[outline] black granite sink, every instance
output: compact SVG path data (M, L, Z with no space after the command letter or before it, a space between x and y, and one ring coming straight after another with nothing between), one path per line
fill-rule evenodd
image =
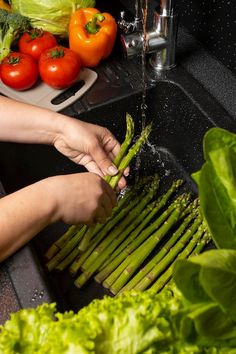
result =
M153 121L153 129L148 144L140 155L140 161L137 165L137 160L132 163L130 181L131 183L137 175L158 172L161 176L164 187L177 178L184 178L189 189L196 193L196 188L190 177L191 173L199 168L203 162L202 149L202 139L205 132L212 126L220 126L235 131L235 125L227 114L204 90L200 85L179 68L158 81L153 87L148 88L146 100L146 124ZM51 243L64 232L67 226L59 223L46 229L32 241L30 245L24 248L6 262L8 271L21 307L34 306L44 301L57 301L61 310L68 309L76 310L90 302L93 298L104 296L104 290L92 281L81 290L74 287L73 280L66 271L62 273L47 274L44 269L43 254ZM69 161L58 153L51 147L43 146L0 143L0 177L7 194L47 176L83 171L83 169ZM80 118L86 121L106 126L122 141L125 134L125 118L126 112L130 113L135 121L136 135L140 133L143 122L141 116L142 92L131 94L119 99L113 99L109 103L92 106L85 112L80 114ZM68 112L76 115L74 110Z

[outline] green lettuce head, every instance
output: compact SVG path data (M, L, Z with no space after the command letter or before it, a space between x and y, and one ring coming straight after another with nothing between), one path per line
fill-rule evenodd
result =
M27 16L31 21L32 26L48 31L55 35L59 35L65 37L68 33L68 27L71 14L77 9L82 8L95 6L95 0L11 0L11 5L13 12L18 12L25 16Z

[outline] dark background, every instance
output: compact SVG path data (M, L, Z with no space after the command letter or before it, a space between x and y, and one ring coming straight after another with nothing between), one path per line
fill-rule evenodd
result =
M186 27L197 39L203 43L205 47L227 67L236 75L236 0L176 0L176 6L179 16L180 23ZM134 0L120 0L124 5L132 11L134 11ZM158 5L158 0L149 0L149 22L153 8Z

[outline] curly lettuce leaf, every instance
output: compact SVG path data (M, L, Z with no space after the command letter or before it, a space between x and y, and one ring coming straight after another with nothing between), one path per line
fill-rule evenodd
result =
M77 313L69 312L63 314L55 312L55 304L39 306L35 309L26 309L18 312L2 327L0 337L0 353L9 354L18 353L27 354L31 353L46 354L69 354L78 352L82 354L132 354L150 352L157 348L154 352L160 353L176 340L170 318L170 313L180 307L180 300L174 297L172 292L167 291L162 295L158 295L148 292L127 292L116 298L106 297L101 300L95 300Z

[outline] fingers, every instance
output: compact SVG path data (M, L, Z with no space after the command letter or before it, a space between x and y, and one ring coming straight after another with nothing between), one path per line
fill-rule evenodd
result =
M118 187L120 191L121 190L125 188L127 184L125 177L122 176L118 183Z
M113 176L117 174L118 173L118 169L116 167L113 163L114 158L117 154L120 148L120 144L118 142L108 129L101 127L97 127L97 136L99 137L96 143L96 144L91 146L90 153L92 157L97 164L99 168L100 168L104 175L109 175Z

